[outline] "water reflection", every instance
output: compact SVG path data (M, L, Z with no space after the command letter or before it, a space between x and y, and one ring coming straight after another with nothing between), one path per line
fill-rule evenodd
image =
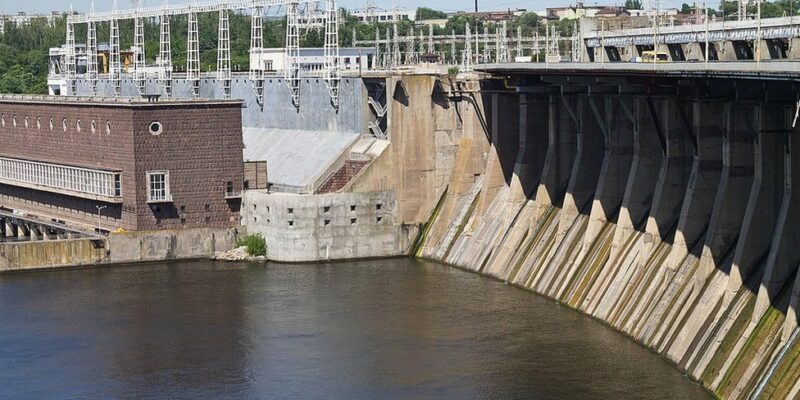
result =
M705 392L656 356L600 324L552 302L493 281L443 266L402 259L322 265L238 265L204 262L0 276L0 398L357 398L380 399L472 398L669 399L709 398Z

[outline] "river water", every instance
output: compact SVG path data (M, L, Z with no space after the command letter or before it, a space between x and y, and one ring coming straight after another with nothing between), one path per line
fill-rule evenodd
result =
M541 297L455 268L407 259L396 259L319 265L233 264L198 262L0 275L0 399L132 398L250 399L708 399L708 394L662 359L598 322Z

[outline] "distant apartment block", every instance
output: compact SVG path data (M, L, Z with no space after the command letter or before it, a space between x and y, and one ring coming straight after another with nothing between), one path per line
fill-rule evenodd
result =
M369 23L380 22L378 23L389 22L399 22L404 20L415 21L416 19L416 10L405 10L401 9L395 10L384 10L374 7L373 7L362 10L355 10L351 12L351 15L357 18L360 22Z
M149 230L206 227L236 227L239 223L239 212L244 176L241 112L241 100L163 100L20 96L0 96L0 179L0 209L44 216L76 226L98 227L104 230Z
M375 55L375 48L359 47L354 48L339 48L339 54L338 64L341 70L368 70ZM251 51L251 68L255 68L259 67L259 62L265 71L284 71L286 66L286 48L265 48ZM297 62L302 70L309 72L320 71L324 68L325 60L324 48L300 48Z
M472 17L480 21L489 22L496 22L509 21L528 12L527 9L516 8L518 9L514 9L495 11L465 12L461 11L449 14L450 17L457 16L463 16Z
M19 12L13 15L4 15L0 14L0 33L5 33L6 28L9 26L20 26L28 24L32 21L38 19L46 20L49 24L53 24L57 19L62 17L62 12L54 11L49 14L28 14L25 12Z

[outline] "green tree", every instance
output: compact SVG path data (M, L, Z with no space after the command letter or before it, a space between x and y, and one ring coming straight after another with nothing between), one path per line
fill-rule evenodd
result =
M473 16L461 15L457 15L452 17L448 20L446 24L445 29L448 33L454 30L457 34L464 34L468 23L471 27L471 31L474 35L477 32L482 32L483 26L483 22L478 20Z
M447 14L441 11L426 7L419 7L416 12L416 19L419 20L444 19L447 19Z
M730 1L722 0L720 6L720 11L722 15L725 19L729 19L734 16L738 13L738 5L737 1Z
M642 5L641 0L626 0L623 6L627 9L635 9L637 10L642 9Z
M541 24L541 17L535 13L531 12L527 12L523 14L513 18L509 26L509 27L515 35L517 27L521 27L523 35L530 36L533 32L537 30Z

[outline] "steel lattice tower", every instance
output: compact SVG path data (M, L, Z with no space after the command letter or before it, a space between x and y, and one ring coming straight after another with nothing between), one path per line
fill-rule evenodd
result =
M159 79L163 85L164 91L167 97L172 97L172 72L171 39L170 16L165 13L160 17L160 36L159 59Z
M97 53L97 35L96 22L90 21L87 25L87 74L86 79L89 84L91 93L93 96L97 94L97 76L98 72ZM90 14L94 14L94 1L91 1Z
M295 107L299 107L299 96L300 74L298 62L299 54L299 32L298 9L298 3L292 2L287 7L286 46L284 76L292 97L292 101Z
M199 75L200 71L199 60L199 47L198 24L198 17L196 12L190 12L188 15L188 22L187 59L187 66L186 77L187 81L191 87L193 96L196 99L199 95Z
M335 0L326 0L325 21L324 64L324 81L331 97L331 101L333 106L338 109L339 105L339 58L338 33L338 11Z
M264 75L264 64L262 59L263 49L263 7L256 7L253 11L251 18L250 72L250 80L256 92L256 99L258 104L263 107Z
M230 41L229 12L226 8L219 11L217 59L217 78L223 90L223 95L225 99L229 99L231 94L231 58Z

